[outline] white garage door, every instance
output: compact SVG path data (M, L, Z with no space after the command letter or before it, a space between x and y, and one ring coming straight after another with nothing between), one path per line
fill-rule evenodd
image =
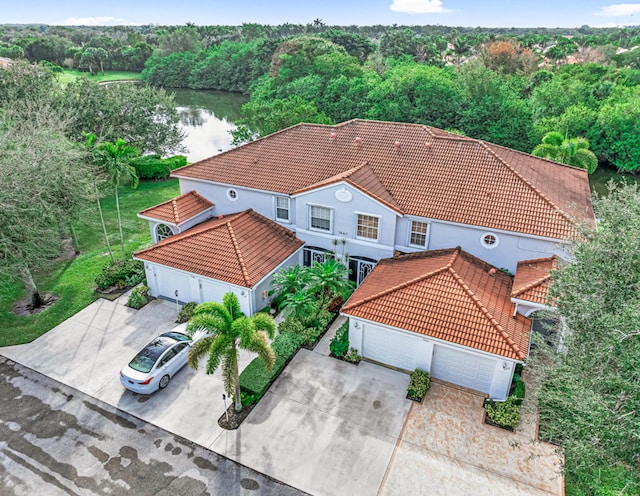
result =
M230 288L228 284L219 283L202 279L199 280L200 292L200 302L208 302L213 301L218 302L222 302L222 299L225 293L230 291Z
M367 358L385 364L411 371L415 370L417 358L416 358L419 342L419 338L405 335L395 332L382 329L375 326L367 325L363 329L363 348L362 355Z
M492 383L495 364L495 360L452 348L436 344L435 343L430 374L435 378L485 393L489 393Z
M178 300L183 303L192 301L189 279L189 274L184 273L164 267L154 267L154 272L157 284L158 292L158 296L166 298L171 300L175 300L175 291L178 290Z

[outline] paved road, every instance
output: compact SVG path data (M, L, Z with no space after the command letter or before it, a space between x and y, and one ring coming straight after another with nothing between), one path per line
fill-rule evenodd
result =
M300 495L304 493L136 418L0 356L0 496L103 495L161 496L222 495Z

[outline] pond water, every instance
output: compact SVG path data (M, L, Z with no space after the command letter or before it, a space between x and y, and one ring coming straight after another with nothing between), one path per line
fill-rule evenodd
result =
M189 162L195 162L228 150L232 148L231 142L232 138L230 132L236 128L235 123L239 117L242 105L247 102L249 97L241 94L217 91L177 90L173 90L180 115L182 128L185 134L184 144L187 149L187 158ZM612 179L618 183L624 179L629 183L639 182L640 177L631 175L619 175L615 169L601 165L589 179L592 191L602 195L607 193L607 183Z
M189 162L195 162L230 149L232 138L230 132L236 128L235 121L239 118L242 105L248 101L248 96L235 93L212 91L180 90L173 90L180 117L182 129L185 134L183 144L187 149L186 155Z

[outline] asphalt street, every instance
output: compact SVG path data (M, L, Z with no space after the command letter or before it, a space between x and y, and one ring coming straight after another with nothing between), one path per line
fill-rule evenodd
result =
M282 496L307 494L300 491L161 429L0 356L0 496L110 495L157 496L225 495L275 495ZM210 421L217 422L217 416Z

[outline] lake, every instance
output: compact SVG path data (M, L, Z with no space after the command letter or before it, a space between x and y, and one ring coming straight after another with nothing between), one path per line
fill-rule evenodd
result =
M195 162L230 149L232 138L230 132L236 128L235 121L239 118L242 105L247 102L249 97L241 94L215 91L172 90L175 94L175 101L178 107L182 129L185 134L183 144L187 149L186 155L189 162Z
M173 90L180 115L181 123L185 136L183 143L187 149L187 158L189 162L195 162L217 154L232 148L231 142L232 138L230 132L236 128L235 123L240 116L241 106L248 101L249 97L241 94L217 91ZM615 169L601 166L590 177L591 190L601 195L606 194L607 190L607 183L612 179L619 183L624 177L628 183L638 182L638 177L631 175L621 176Z

